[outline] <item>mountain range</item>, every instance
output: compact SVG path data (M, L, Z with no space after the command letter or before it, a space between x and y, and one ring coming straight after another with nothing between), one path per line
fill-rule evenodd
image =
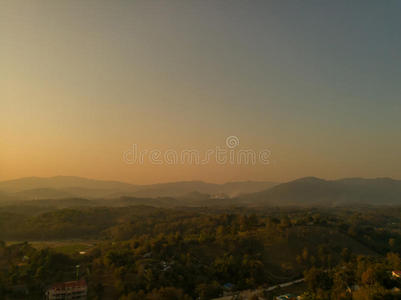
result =
M262 206L268 205L273 206L294 205L298 206L309 205L337 206L358 204L367 205L401 205L401 181L388 178L375 178L371 179L359 178L349 178L334 180L326 180L314 177L306 177L285 183L279 184L271 188L262 191L240 196L241 202L253 205Z
M98 180L69 176L57 176L48 178L34 177L30 177L0 182L0 198L28 200L39 199L49 199L72 198L76 197L89 199L102 198L135 197L147 198L168 197L194 197L193 193L205 194L213 198L229 198L237 196L244 193L250 193L262 191L275 185L277 183L269 182L248 181L240 182L230 182L222 184L207 183L200 181L189 181L165 183L146 185L137 185L115 181L108 181Z
M7 202L48 199L118 199L119 203L134 204L146 204L159 206L174 205L180 206L191 205L201 206L218 205L274 206L332 206L357 205L401 205L401 181L389 178L375 178L371 179L359 178L349 178L334 180L327 180L314 177L307 177L283 183L255 181L231 182L220 184L208 183L200 181L189 181L165 183L146 185L137 185L115 181L107 181L68 176L57 176L46 178L32 177L0 182L0 202Z

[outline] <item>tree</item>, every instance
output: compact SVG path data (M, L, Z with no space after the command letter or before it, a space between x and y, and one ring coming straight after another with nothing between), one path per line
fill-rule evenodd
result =
M213 282L209 284L205 283L199 284L196 289L196 292L201 300L214 298L219 297L222 291L222 289L219 283L215 281L213 281Z
M352 252L347 248L343 248L342 253L341 251L341 256L344 262L348 262L350 261L352 256Z
M331 288L332 284L332 280L327 272L321 269L320 269L313 267L312 268L305 272L304 277L305 277L305 281L308 286L308 288L312 291L316 293L319 289L327 290Z
M185 295L183 291L179 289L172 287L165 287L157 290L153 290L150 294L147 295L146 299L149 300L190 300L191 298L187 295Z
M386 257L387 260L389 264L392 269L397 269L397 270L401 269L401 260L399 255L395 253L388 253Z
M393 238L390 238L389 241L389 245L391 250L394 250L396 242L397 241Z

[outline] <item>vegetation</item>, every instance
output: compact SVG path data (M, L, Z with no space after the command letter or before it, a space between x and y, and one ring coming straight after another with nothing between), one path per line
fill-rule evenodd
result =
M1 219L1 238L5 240L30 239L44 240L65 239L89 239L98 241L84 248L72 244L47 247L43 243L0 243L0 293L9 297L29 293L30 299L41 298L46 287L54 282L75 279L77 274L76 266L80 265L78 276L88 281L90 299L209 299L222 295L224 291L250 289L269 286L305 277L306 282L305 299L397 299L393 289L399 283L391 278L391 270L401 268L401 235L399 230L401 208L348 208L326 209L273 208L245 209L241 208L223 209L192 208L166 209L143 206L115 207L69 208L43 212L15 213L2 212L5 218ZM78 254L82 249L86 250L85 254Z

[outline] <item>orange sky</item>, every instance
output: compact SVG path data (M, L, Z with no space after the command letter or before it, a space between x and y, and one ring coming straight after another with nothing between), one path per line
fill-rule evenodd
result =
M211 2L93 1L5 1L0 13L0 60L1 64L0 79L0 180L29 176L71 175L143 183L189 180L220 182L236 180L259 180L284 181L304 176L331 178L360 176L401 178L400 101L401 62L399 58L400 42L397 38L400 20L395 8L371 7L362 12L342 1L325 6L314 3L301 6L287 2L245 4L241 1L215 3ZM240 149L271 150L270 165L219 165L213 162L202 165L178 164L174 165L128 164L123 161L123 153L136 144L143 149L175 150L194 149L200 151L225 145L225 138L233 135L240 138Z

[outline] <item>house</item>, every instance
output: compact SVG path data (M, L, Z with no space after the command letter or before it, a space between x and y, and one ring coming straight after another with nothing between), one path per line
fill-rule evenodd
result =
M395 278L401 278L401 271L397 270L393 270L392 272L392 276Z
M77 300L82 300L87 299L87 285L85 280L80 280L76 281L72 281L60 283L53 284L46 292L46 300L68 300L72 299Z
M297 296L292 294L283 294L285 295L278 296L277 295L276 300L296 300L297 298Z

